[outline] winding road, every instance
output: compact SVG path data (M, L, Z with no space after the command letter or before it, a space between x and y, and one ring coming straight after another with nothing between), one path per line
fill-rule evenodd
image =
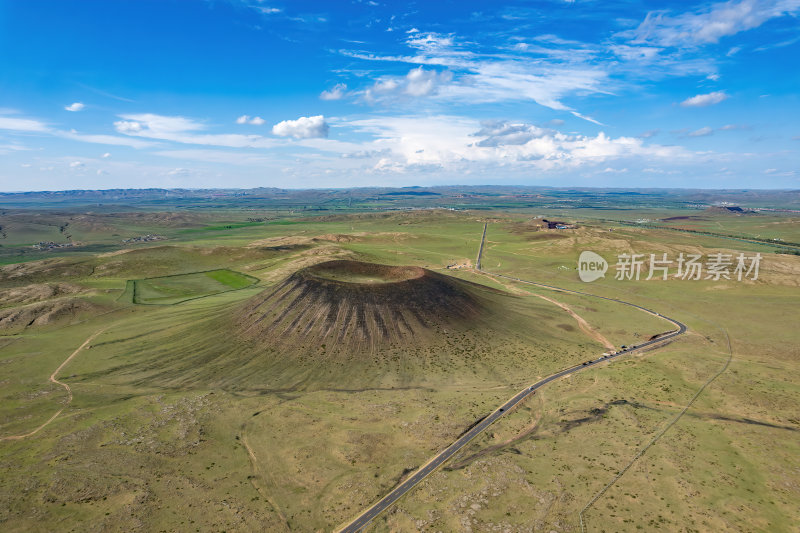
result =
M472 440L504 415L529 397L535 394L537 390L551 382L569 375L668 340L684 334L687 330L687 325L649 309L627 301L525 280L505 275L487 272L481 268L481 258L485 240L487 225L485 224L476 264L477 270L485 274L553 290L598 298L630 306L670 322L678 328L656 338L616 352L593 359L560 371L526 387L472 427L449 446L436 455L388 494L372 505L352 521L338 531L342 533L355 533L360 531L370 523L373 519L386 510L428 476L456 454Z

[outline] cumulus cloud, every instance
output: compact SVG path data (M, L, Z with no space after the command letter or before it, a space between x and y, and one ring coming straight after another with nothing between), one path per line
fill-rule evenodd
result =
M320 94L320 99L329 101L341 99L346 93L347 89L347 85L343 83L339 83L330 89L322 91Z
M73 161L69 163L69 167L72 168L81 168L85 166L85 165L83 162L79 161Z
M485 137L476 144L481 147L495 147L503 145L523 145L534 139L541 138L551 133L550 131L531 124L517 123L512 123L505 121L484 121L481 125L481 129L472 135L479 137Z
M236 123L242 125L246 124L255 125L263 125L266 121L262 118L258 116L252 117L248 115L242 115L236 119Z
M274 125L272 129L272 133L278 136L287 137L292 137L296 139L324 138L328 136L329 126L326 122L323 115L308 117L301 117L295 120L288 120L282 121Z
M85 108L85 104L84 104L80 102L76 102L64 107L65 110L73 112L77 112L82 110Z
M387 76L377 80L364 94L366 101L373 102L396 98L401 96L410 97L423 97L436 94L442 86L452 81L454 75L448 71L427 70L420 66L409 71L406 75L401 77Z
M449 82L452 78L452 73L446 71L439 73L432 71L427 71L420 67L413 69L407 74L404 92L409 95L414 96L426 96L433 93L436 89L438 84Z
M106 158L110 158L111 156L111 154L107 152L103 154L102 155L101 157L105 159Z
M665 11L650 12L645 19L636 29L626 33L634 43L645 43L669 47L683 47L701 44L718 42L721 38L758 27L770 19L800 12L800 3L795 0L732 0L714 4L699 11L675 15L671 15Z
M359 132L373 135L374 139L368 146L373 150L383 150L373 169L393 172L429 169L470 170L500 166L547 170L597 164L615 159L638 158L649 160L660 158L674 160L688 155L682 148L656 145L645 145L641 139L626 137L611 138L601 132L595 136L571 135L520 122L495 121L479 123L469 118L442 115L429 116L385 117L352 121Z
M703 107L713 105L720 103L728 98L728 95L723 91L716 91L709 93L696 95L685 100L679 104L683 107Z

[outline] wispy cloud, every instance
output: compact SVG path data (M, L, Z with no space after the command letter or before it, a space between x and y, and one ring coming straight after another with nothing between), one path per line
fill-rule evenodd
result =
M32 119L3 116L0 116L0 129L24 132L47 132L51 130L45 123Z
M77 112L82 110L85 108L85 104L84 104L80 102L75 102L71 104L64 107L65 110L72 112Z
M712 135L714 131L711 127L703 127L688 133L688 137L700 137Z
M718 42L721 38L758 27L769 19L797 13L800 9L800 3L796 0L732 0L713 4L699 11L673 15L665 11L656 11L649 13L643 22L635 29L623 33L634 43L683 48Z
M410 95L416 94L433 98L441 102L471 104L523 101L532 101L554 110L573 112L581 118L592 120L562 102L565 97L576 94L607 93L608 75L604 68L570 59L568 55L534 60L522 51L514 52L500 48L492 52L478 52L470 49L470 43L459 43L454 35L413 32L407 38L405 43L414 53L409 55L389 56L360 51L342 50L343 55L364 60L412 64L418 66L404 77L383 77L364 92L365 96L374 98L382 92L395 93L398 89ZM425 69L421 66L434 67L439 70Z
M682 101L680 105L683 107L703 107L718 104L728 99L728 95L723 91L717 91L705 94L699 94Z
M127 146L135 148L144 148L154 145L150 142L111 135L99 134L85 134L72 130L67 131L54 128L43 122L35 119L4 116L0 115L0 130L7 130L25 133L40 133L71 140L90 143L123 146Z
M120 133L126 135L189 144L209 145L236 148L268 148L276 145L274 140L257 135L227 134L217 134L199 133L207 128L204 124L191 119L179 116L167 116L147 113L149 114L142 114L120 115L123 120L114 122L115 129Z
M54 130L50 133L58 137L75 141L114 146L124 146L139 149L155 146L157 143L127 137L103 134L88 134L80 133L74 130L66 131Z
M272 160L268 157L251 154L243 154L239 152L210 149L183 149L181 150L162 150L152 152L153 154L169 158L185 160L224 164L231 164L239 166L250 166L257 165L262 166Z
M338 100L344 97L346 93L347 89L347 85L343 83L338 83L330 89L322 91L320 94L320 99L329 101Z
M248 115L242 115L236 119L236 123L242 125L246 124L255 125L262 125L266 122L262 117L256 116L252 117Z

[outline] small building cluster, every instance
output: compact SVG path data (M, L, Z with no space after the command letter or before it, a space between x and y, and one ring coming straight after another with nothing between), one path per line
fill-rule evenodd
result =
M129 238L123 239L122 242L126 244L133 243L151 242L156 241L165 240L166 237L159 235L151 234L147 234L147 235Z

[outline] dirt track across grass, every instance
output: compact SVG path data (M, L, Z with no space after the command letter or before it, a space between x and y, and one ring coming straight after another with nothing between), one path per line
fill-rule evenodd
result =
M55 420L71 402L73 397L71 389L68 384L59 381L56 377L61 370L91 342L102 333L108 329L108 327L99 330L91 335L66 359L60 365L49 377L50 382L58 384L65 388L68 394L68 398L66 404L54 414L46 421L38 427L30 432L22 435L0 437L0 441L5 440L20 440L34 435Z

